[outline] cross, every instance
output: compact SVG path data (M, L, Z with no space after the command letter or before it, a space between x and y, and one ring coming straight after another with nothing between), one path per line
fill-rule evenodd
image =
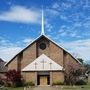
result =
M35 64L35 69L37 69L37 63L35 61L34 66Z
M44 68L44 63L46 63L46 61L44 61L44 58L41 62L43 65L43 70Z
M49 64L50 64L50 69L52 69L51 65L52 65L51 61Z

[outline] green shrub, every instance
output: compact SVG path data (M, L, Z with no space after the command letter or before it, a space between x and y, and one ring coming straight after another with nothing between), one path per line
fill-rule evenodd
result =
M26 83L25 81L25 86L35 86L35 84L31 81L27 81Z
M6 87L10 87L11 85L11 84L7 82L8 83L4 83L5 88Z
M23 86L23 82L17 82L16 85L16 87L22 87Z
M87 84L84 80L80 80L76 82L76 85L86 85Z
M0 86L4 85L4 83L1 79L0 82Z
M59 81L55 81L51 84L54 85L64 85L64 83Z

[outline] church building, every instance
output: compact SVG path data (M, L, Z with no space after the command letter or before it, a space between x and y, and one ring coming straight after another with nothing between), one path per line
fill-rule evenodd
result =
M67 51L63 48L57 44L52 40L45 35L44 30L44 24L43 13L43 9L42 11L42 26L41 35L36 39L29 45L20 52L13 57L10 61L5 64L8 68L8 70L14 69L16 70L20 70L22 75L23 75L23 77L25 81L29 81L29 80L33 82L34 83L36 84L34 85L52 85L53 82L57 81L64 82L65 78L64 74L65 70L66 68L67 70L68 63L73 62L79 64L81 63L76 59Z

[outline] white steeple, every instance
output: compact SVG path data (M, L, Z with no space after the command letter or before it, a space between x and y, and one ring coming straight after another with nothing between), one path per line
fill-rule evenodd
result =
M43 5L42 8L42 26L41 35L44 35L44 18L43 9Z

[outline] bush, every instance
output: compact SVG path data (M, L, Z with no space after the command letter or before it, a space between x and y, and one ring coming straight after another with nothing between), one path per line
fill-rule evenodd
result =
M51 84L54 85L64 85L64 83L59 81L55 81Z
M4 85L4 81L3 83L2 79L0 75L0 86Z
M31 81L27 81L25 84L25 86L35 86L35 84Z
M5 87L10 87L12 85L10 83L6 82L4 84Z
M16 87L22 87L23 86L23 82L21 81L22 82L17 82L16 85Z
M4 82L0 81L0 86L4 85Z
M76 85L86 85L87 84L84 80L80 80L76 82Z
M13 70L9 70L9 71L5 73L6 78L4 78L4 82L8 85L8 83L9 83L11 87L17 87L21 86L22 80L22 76L20 71Z

